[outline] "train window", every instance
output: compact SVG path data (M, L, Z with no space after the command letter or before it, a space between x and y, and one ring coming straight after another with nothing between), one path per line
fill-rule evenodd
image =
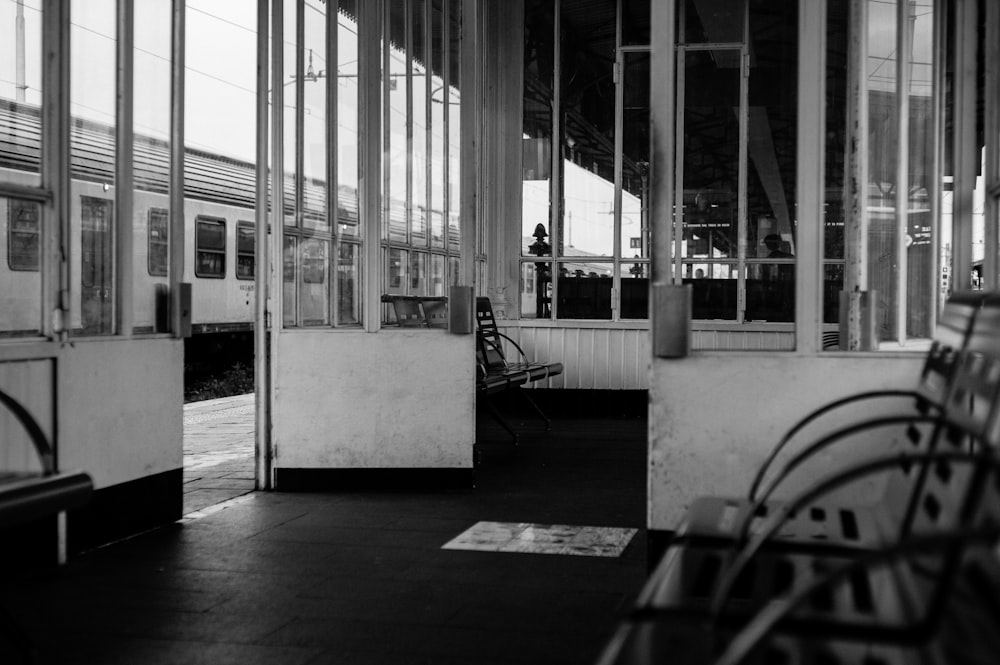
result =
M225 220L214 218L198 217L196 221L196 244L195 273L198 277L221 278L225 277L226 267L225 263L226 255L226 239Z
M237 255L236 278L245 280L254 279L255 275L255 227L253 222L243 221L237 221Z
M8 199L8 264L11 270L34 271L39 271L40 243L40 208L39 203L14 199Z
M169 261L169 218L167 209L151 208L148 215L148 272L150 276L167 276Z

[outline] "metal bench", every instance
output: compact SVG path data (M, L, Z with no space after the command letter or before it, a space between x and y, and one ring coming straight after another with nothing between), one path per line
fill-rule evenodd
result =
M995 599L1000 593L1000 567L995 548L1000 536L1000 338L1000 298L984 298L968 333L947 353L941 348L941 366L934 372L940 393L925 387L917 391L918 405L907 413L842 422L838 431L804 448L806 457L842 436L879 427L930 427L919 446L904 438L901 445L876 446L861 458L831 470L785 502L771 503L765 515L756 516L769 494L769 486L752 498L730 528L713 540L686 536L671 544L599 661L603 665L632 665L669 657L672 663L863 663L956 662L939 656L957 645L946 620L960 611L970 617L982 612L997 620ZM911 483L908 491L889 493L874 505L880 516L872 521L873 537L852 544L819 522L836 519L829 504L817 509L834 492L855 488L854 482L894 475ZM989 630L961 638L960 647L977 656L968 662L988 662L994 655ZM974 571L976 588L992 582L979 601L959 589ZM822 536L808 543L808 528Z

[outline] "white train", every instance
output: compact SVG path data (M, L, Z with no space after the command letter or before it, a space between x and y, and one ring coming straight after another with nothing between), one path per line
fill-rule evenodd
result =
M164 142L136 135L133 220L122 220L115 210L114 139L111 128L85 120L75 120L71 131L72 195L70 233L71 320L64 323L73 335L107 334L115 332L119 262L115 260L119 224L130 224L133 235L132 273L134 332L138 334L166 330L169 255L167 182L168 146ZM253 164L188 149L185 158L185 282L192 283L192 330L194 335L251 331L254 300L254 224L255 172ZM0 252L4 258L0 272L4 304L0 309L0 337L36 335L41 323L40 208L38 202L0 197L0 218L4 226L0 239ZM38 108L0 99L0 177L6 182L37 186L39 180L40 121ZM307 208L322 186L318 183L307 183L305 202ZM343 202L338 216L357 219L357 210L345 211Z

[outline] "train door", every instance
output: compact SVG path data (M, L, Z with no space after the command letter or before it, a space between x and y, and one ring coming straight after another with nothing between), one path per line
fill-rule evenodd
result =
M80 266L81 270L81 325L83 334L97 335L113 333L114 307L115 298L114 287L114 234L113 201L94 197L81 196Z

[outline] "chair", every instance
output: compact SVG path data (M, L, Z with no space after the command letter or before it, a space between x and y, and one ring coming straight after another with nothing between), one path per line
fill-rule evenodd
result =
M648 583L637 611L655 614L691 614L716 620L731 626L744 622L773 600L786 596L802 581L899 547L912 540L942 538L966 528L980 505L987 467L996 465L996 452L1000 444L1000 301L994 298L985 303L964 350L959 354L944 415L893 416L856 425L902 421L938 423L941 446L914 451L880 451L859 463L835 471L773 511L744 545L743 533L733 540L733 551L695 540L673 544ZM783 620L797 629L850 638L872 637L917 640L936 623L956 565L956 551L923 564L918 581L896 580L894 571L859 569L839 595L829 594ZM836 548L825 551L774 547L787 523L806 512L821 498L855 480L886 472L923 473L923 480L911 504L913 511L900 517L909 523L885 525L884 532L897 534L896 539L884 538L880 546L852 553ZM890 592L903 585L908 590L903 594Z
M476 300L477 346L477 392L482 395L490 414L511 436L516 445L518 436L489 399L491 395L511 390L561 374L564 366L558 362L530 362L520 346L508 336L499 332L489 298L480 296ZM551 421L530 397L524 391L516 390L545 422L547 431L551 428ZM504 340L517 352L520 362L509 362L504 349Z

